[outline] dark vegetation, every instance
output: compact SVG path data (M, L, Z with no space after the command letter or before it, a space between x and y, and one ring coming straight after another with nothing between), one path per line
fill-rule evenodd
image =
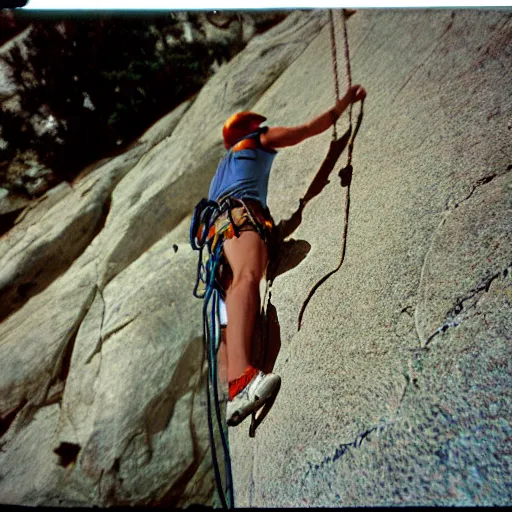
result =
M30 24L30 20L26 17L21 17L17 15L14 10L6 9L0 11L0 45L2 45L9 40L17 35L21 32Z
M84 166L131 143L159 118L199 91L212 72L212 63L227 61L242 49L243 41L219 43L207 42L201 38L193 42L186 42L178 13L141 13L133 14L99 11L82 14L72 11L29 18L22 11L2 11L0 18L2 42L23 31L30 23L32 28L22 47L16 44L2 59L10 71L19 96L19 108L7 108L4 100L0 114L0 137L4 141L0 149L0 186L6 186L7 164L22 152L33 151L40 162L53 171L58 180L70 180ZM201 23L188 15L195 29L201 32Z

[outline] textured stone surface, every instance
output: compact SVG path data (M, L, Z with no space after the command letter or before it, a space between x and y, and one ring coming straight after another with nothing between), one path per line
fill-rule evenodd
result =
M109 212L112 191L121 178L129 171L143 154L143 146L139 146L101 167L78 183L65 197L55 202L51 194L35 206L28 215L3 237L0 249L0 295L1 299L0 318L4 318L24 304L26 300L41 291L58 276L62 274L87 247L102 228Z
M224 118L241 104L249 107L305 48L325 21L321 14L295 13L290 21L256 39L244 58L229 62L197 98L185 103L157 123L127 152L114 158L100 160L82 171L74 183L60 185L25 210L1 241L2 319L0 326L0 398L1 440L0 499L3 503L56 506L159 505L169 506L202 503L220 505L214 482L207 430L201 303L191 295L198 260L187 243L192 208L200 198L220 155L219 132ZM226 77L237 80L226 96ZM288 41L299 36L301 42Z
M423 346L429 343L434 337L452 327L457 327L477 310L479 301L488 290L494 280L500 277L511 266L512 226L509 216L512 210L512 172L489 180L488 183L475 187L465 200L458 204L456 209L448 211L435 233L427 253L422 271L418 303L415 316L418 333Z
M41 502L41 496L54 489L66 478L66 471L57 464L58 456L52 452L54 435L59 416L59 406L55 404L38 410L29 426L21 431L14 441L4 446L0 454L0 490L3 504L20 503L30 506Z
M40 406L50 401L52 386L61 380L63 361L68 351L72 351L74 340L78 329L94 297L94 269L87 265L70 280L69 275L57 280L44 291L31 299L23 309L13 314L0 324L0 359L2 363L2 370L0 374L0 408L3 418L19 408L24 407L22 416L32 415L31 408Z
M281 350L274 369L283 379L280 395L254 440L248 437L248 421L231 433L238 506L338 506L475 504L486 505L510 503L510 459L505 447L510 434L510 362L510 266L511 258L510 201L510 96L506 91L511 78L510 45L504 44L512 29L509 11L358 11L348 22L353 81L368 88L362 125L355 142L347 248L343 267L318 289L304 313L302 329L297 333L297 315L311 287L338 263L346 192L335 173L347 160L343 154L327 187L304 208L302 222L292 237L312 245L304 261L276 279L271 291L280 326ZM302 122L333 103L329 35L327 27L254 108L268 114L271 124ZM293 213L328 149L329 133L279 154L270 181L269 204L277 221ZM450 321L458 323L427 342L439 327ZM341 45L343 31L338 24Z
M279 351L274 367L284 380L275 406L252 440L248 435L248 420L229 433L237 506L256 507L443 505L505 505L511 502L510 436L512 300L510 98L512 17L510 10L360 10L348 19L352 79L368 89L363 121L354 146L347 247L343 266L314 293L297 331L298 314L312 286L338 263L347 192L336 175L348 158L343 153L324 189L305 206L300 223L281 248L280 272L273 282L271 300L273 342ZM31 258L49 282L24 300L0 323L0 502L56 506L155 505L184 507L196 503L219 505L208 442L200 302L191 296L198 256L187 246L191 209L204 194L222 151L220 129L226 117L241 108L261 112L272 126L300 124L331 107L334 100L329 29L325 12L292 13L280 26L251 41L245 50L218 71L195 99L162 119L125 155L90 166L72 186L48 192L1 240L2 261L14 261L22 283L33 282ZM270 178L269 205L276 221L289 219L328 152L330 132L291 148L279 151ZM93 237L91 222L70 255L58 255L67 245L57 237L89 208L96 211L110 204ZM340 18L336 21L341 91L347 86ZM16 282L6 263L2 271L6 283ZM349 126L347 114L338 123L339 135Z
M157 145L163 140L171 135L174 129L193 102L189 101L185 101L171 112L159 120L140 137L139 143L143 143L148 142L152 147Z

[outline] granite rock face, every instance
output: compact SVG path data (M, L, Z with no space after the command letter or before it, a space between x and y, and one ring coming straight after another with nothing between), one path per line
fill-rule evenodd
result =
M323 13L294 13L273 29L253 39L246 51L221 68L193 102L186 102L149 129L127 153L89 165L72 184L60 184L24 210L1 240L0 409L1 427L0 502L12 504L59 506L161 505L180 506L195 503L218 504L212 470L207 429L201 303L192 296L197 256L188 245L188 229L193 208L202 195L221 155L220 131L225 118L238 108L250 108L287 67L304 51L326 21Z
M348 162L343 153L329 183L303 210L301 224L290 237L311 245L305 259L296 267L276 277L270 297L280 326L281 349L273 370L282 376L283 386L272 411L253 441L245 424L232 433L233 465L237 468L236 493L238 506L506 505L511 503L509 439L512 432L510 362L511 349L512 175L509 86L512 24L511 11L359 11L347 21L353 82L363 84L368 92L362 123L354 143L346 252L342 267L316 291L305 310L301 330L296 329L299 312L312 286L339 263L347 191L336 174ZM328 26L253 109L277 114L276 123L295 123L329 106L333 100ZM277 156L270 183L269 205L277 221L290 218L328 150L328 133ZM346 84L343 53L338 62ZM338 23L339 47L344 44L342 28ZM354 125L360 107L354 106Z
M353 144L351 186L342 186L337 172L347 164L346 148L323 187L300 211L299 204L329 150L330 132L279 152L271 172L268 203L282 234L267 311L271 336L266 362L284 381L275 406L252 440L248 437L248 420L229 432L237 506L507 505L512 501L509 441L511 434L512 231L511 58L512 15L510 10L360 10L347 20L352 80L368 89L362 120ZM193 207L204 194L223 150L220 132L224 119L237 110L251 109L265 115L271 125L299 125L334 104L333 70L327 12L292 12L280 25L252 39L245 49L215 74L193 101L185 103L150 129L129 152L89 167L74 184L55 187L27 209L0 241L0 419L0 502L7 504L62 506L162 505L183 507L195 503L218 506L208 440L200 300L192 298L197 256L188 245L188 228ZM338 264L347 208L349 213L345 255L341 268L319 287L308 303L298 331L298 316L311 288ZM341 18L335 15L341 91L347 87ZM346 113L336 126L340 137L349 126ZM358 103L351 114L354 128L361 108Z

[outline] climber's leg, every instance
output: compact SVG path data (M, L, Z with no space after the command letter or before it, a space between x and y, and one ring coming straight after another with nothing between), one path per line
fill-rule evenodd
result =
M233 272L233 279L226 291L227 325L227 341L229 396L226 412L226 421L229 426L235 426L241 423L248 415L252 414L251 433L252 437L259 423L255 416L257 410L268 405L267 413L279 389L281 381L280 377L271 373L265 374L260 370L250 365L252 341L256 318L260 304L259 285L265 271L268 257L266 245L255 231L245 231L240 234L240 238L233 238L224 242L224 252Z
M226 292L226 305L228 321L226 332L227 350L227 373L228 381L232 381L241 376L250 365L251 343L255 322L260 305L259 285L265 271L267 263L267 248L260 236L255 231L242 231L239 238L235 237L225 241L223 249L233 274L232 282Z

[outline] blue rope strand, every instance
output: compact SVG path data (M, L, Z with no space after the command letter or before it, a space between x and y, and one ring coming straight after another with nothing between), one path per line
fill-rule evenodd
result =
M211 407L210 384L210 375L208 375L207 384L207 400L208 416L209 438L215 477L217 487L219 491L219 495L223 508L228 508L222 488L222 484L219 467L218 467L216 450L212 419ZM208 330L207 321L207 315L203 314L203 325L204 331L206 334ZM203 312L206 313L205 309L206 303L203 306ZM210 364L208 360L208 365L210 368ZM205 340L206 344L207 340Z
M223 508L234 508L233 482L227 432L223 427L224 423L221 417L218 394L217 354L220 347L220 294L215 281L216 272L222 255L222 239L213 246L216 236L208 240L209 229L224 210L229 209L229 200L220 205L213 201L202 200L196 207L190 230L190 242L193 249L199 251L199 259L197 267L197 277L193 292L194 296L203 299L203 327L205 347L208 363L208 383L207 390L209 435L216 483ZM225 461L227 497L222 483L215 445L211 392L213 392L215 414L223 448ZM204 261L204 249L208 250L208 259ZM199 291L200 283L204 283L204 290ZM198 238L198 227L203 226Z
M217 372L216 356L220 345L220 331L217 327L219 323L219 294L214 285L215 274L220 257L221 247L220 245L215 248L214 252L209 258L206 265L206 293L204 297L203 313L208 359L209 390L213 387L214 404L215 414L224 452L226 471L226 485L228 492L228 500L227 504L223 491L221 494L222 484L220 481L220 471L216 462L216 450L212 445L212 457L214 457L214 466L219 494L224 507L229 508L234 506L231 464L229 453L229 446L226 434L224 430L218 399ZM209 407L209 422L212 422L211 400L208 391ZM214 442L213 435L213 423L210 438L211 442ZM209 307L212 302L212 308Z
M231 462L229 455L229 443L227 435L223 428L223 424L221 416L218 397L217 360L217 356L220 345L220 319L219 296L218 290L215 290L213 295L214 305L212 312L212 320L214 325L213 334L214 343L212 343L213 372L213 376L215 404L215 409L225 456L226 474L226 485L229 495L229 502L233 508L234 507L234 503L232 479Z

